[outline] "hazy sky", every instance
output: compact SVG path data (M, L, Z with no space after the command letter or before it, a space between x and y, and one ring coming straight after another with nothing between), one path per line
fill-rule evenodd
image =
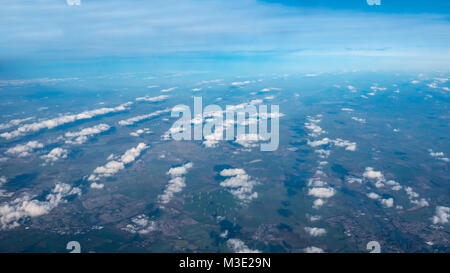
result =
M146 1L92 0L81 0L80 6L70 6L63 0L2 0L0 12L0 74L18 70L30 63L63 63L68 66L81 60L85 62L124 60L139 62L166 63L198 66L203 69L215 64L230 63L246 63L246 69L262 64L267 69L290 68L317 71L332 69L407 69L428 70L449 69L450 24L449 19L450 1L394 1L382 0L380 6L369 6L365 0L330 1L312 0L257 1L253 0L151 0Z

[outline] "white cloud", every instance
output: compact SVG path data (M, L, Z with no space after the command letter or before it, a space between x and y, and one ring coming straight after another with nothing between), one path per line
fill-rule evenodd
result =
M58 147L53 149L46 155L41 156L41 158L45 160L46 163L52 163L58 161L58 160L67 158L68 154L68 150Z
M226 245L230 248L236 253L261 253L261 251L257 250L253 250L246 246L244 242L239 239L228 239Z
M313 246L309 247L308 247L304 249L304 252L307 253L324 253L324 250L320 248Z
M394 199L392 198L388 198L386 199L381 199L380 201L382 205L388 208L393 207L394 203Z
M370 179L375 181L375 185L377 188L382 187L384 186L384 182L386 181L383 174L379 171L373 171L375 170L371 167L366 167L364 174L363 172L363 177Z
M144 129L139 129L135 131L130 133L131 137L132 136L138 137L143 134L148 134L152 133L149 128L142 128Z
M127 110L127 106L133 104L129 102L113 108L102 108L94 110L86 111L78 114L61 116L57 118L51 119L23 125L17 129L13 131L0 134L0 136L4 138L9 139L25 135L31 133L39 131L46 128L51 129L65 124L72 123L76 121L81 120L90 119L96 116L103 115L111 113L123 111Z
M157 224L155 221L151 221L146 215L142 214L131 219L132 224L127 224L127 226L121 229L134 234L147 234L153 231L157 230Z
M170 168L168 172L167 173L171 178L169 182L164 191L164 193L158 196L158 200L163 204L166 204L170 202L170 201L173 197L175 193L181 192L186 185L185 182L186 178L184 177L187 173L189 169L193 167L193 162L189 162L179 167Z
M324 235L325 233L326 235L326 230L323 228L309 227L305 227L305 231L311 236L315 237Z
M380 195L379 195L375 193L372 192L366 195L371 199L373 199L377 200L381 198Z
M352 120L354 120L361 123L366 123L366 120L364 118L352 117Z
M432 152L434 151L430 149L428 150L431 156L437 158L439 160L441 160L445 162L449 162L450 161L449 157L448 159L443 152Z
M94 170L92 174L88 177L88 181L94 182L98 181L103 178L112 176L121 170L125 168L125 165L129 164L134 161L140 156L142 152L149 147L144 143L139 143L137 146L126 151L120 158L121 159L109 161L106 165L98 167ZM103 184L92 183L90 188L103 188Z
M435 224L446 224L449 222L450 214L450 207L438 206L436 208L435 214L436 213L432 218L432 222Z
M354 110L350 108L343 108L340 110L348 112L353 112Z
M119 121L118 123L123 126L127 126L132 125L138 122L149 119L153 117L158 116L164 113L170 112L170 110L171 109L167 108L163 110L159 110L152 113L146 115L142 115L131 118L124 120Z
M313 137L316 137L322 134L327 133L317 124L321 122L321 118L320 120L321 115L319 115L315 117L317 118L309 117L307 117L308 122L305 123L305 127L310 131L309 135Z
M43 148L44 146L43 144L36 141L30 141L29 143L16 145L15 147L9 148L6 152L7 154L16 156L20 157L24 157L28 156L36 149Z
M9 122L2 124L0 124L0 130L3 130L8 129L12 127L16 126L26 121L28 121L34 118L35 117L27 117L29 118L19 119L14 119L9 121Z
M40 201L32 198L28 195L12 200L11 202L0 205L0 221L1 229L11 229L19 226L21 220L31 217L37 217L48 213L53 209L57 207L60 203L65 202L64 198L73 195L81 195L81 191L80 188L70 186L70 185L62 183L57 183L50 193L45 197L45 201Z
M318 209L322 206L323 206L325 202L324 201L324 200L319 198L319 199L314 200L313 204L313 208Z
M232 82L231 85L234 86L241 86L246 85L250 83L250 81L244 81L240 82Z
M169 98L171 96L167 95L159 95L161 96L151 97L146 96L144 97L140 97L136 98L136 101L140 101L153 102L160 102L165 100Z
M243 169L225 169L220 172L220 176L229 177L220 183L221 186L227 188L234 196L240 200L245 203L250 201L258 197L258 193L253 191L253 187L258 183L250 177Z
M88 138L93 136L104 132L110 130L110 126L106 124L100 124L92 127L86 128L83 129L77 132L69 132L65 133L64 138L65 136L65 143L70 144L81 144L85 143L88 139Z
M308 194L309 195L314 196L320 198L329 198L335 195L336 191L332 188L328 187L317 187L309 189Z
M275 91L279 91L282 89L280 88L268 87L270 88L264 88L259 91L262 92L266 92Z
M170 92L178 88L176 87L170 87L172 88L162 89L161 92L166 92L164 93Z

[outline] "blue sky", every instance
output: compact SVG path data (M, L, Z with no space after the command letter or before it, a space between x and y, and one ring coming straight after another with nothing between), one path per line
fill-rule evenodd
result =
M449 19L450 1L395 1L381 0L381 6L369 6L365 0L347 0L333 1L311 0L260 1L252 0L229 1L207 0L155 0L149 1L81 0L81 6L68 6L65 0L3 0L0 14L0 76L8 77L16 73L20 73L37 65L56 70L95 66L106 63L110 66L127 64L144 70L146 66L188 69L220 69L233 70L238 67L246 71L259 70L289 70L322 71L337 69L364 69L449 70L450 23Z

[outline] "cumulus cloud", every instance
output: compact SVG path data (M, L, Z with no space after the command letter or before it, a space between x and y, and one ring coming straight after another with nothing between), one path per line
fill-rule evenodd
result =
M30 120L34 118L32 117L27 117L29 118L20 119L16 119L10 120L10 121L6 123L0 124L0 130L5 130L18 125L22 123Z
M158 199L162 204L166 204L170 202L170 201L173 197L175 193L181 192L186 185L185 182L186 179L185 176L190 168L191 169L193 166L193 162L189 162L179 167L170 168L168 172L167 173L171 178L163 193L164 194L158 195Z
M231 238L233 239L228 239L226 243L228 247L232 249L235 253L261 253L261 251L257 250L253 250L248 247L242 240Z
M242 202L246 203L258 197L258 193L253 191L253 187L258 183L250 177L243 169L225 169L220 172L220 175L224 177L229 177L220 183L221 186L228 189L231 194L232 194Z
M304 252L307 253L324 253L324 250L320 248L313 246L309 247L308 247L304 249Z
M140 101L153 102L160 102L165 100L169 98L171 96L167 95L159 95L161 96L151 97L146 96L144 97L140 97L136 98L136 101Z
M7 193L7 191L1 188L3 185L7 183L7 178L4 176L0 176L0 197L8 197L12 195L14 193Z
M375 185L377 188L382 187L384 186L384 182L386 181L384 176L381 171L376 171L371 167L366 167L364 174L363 172L363 177L367 178L367 179L375 181Z
M131 136L139 137L140 135L145 134L150 134L152 133L149 128L142 128L144 129L139 129L135 131L130 133Z
M448 157L447 158L443 152L432 152L434 151L430 149L428 150L431 156L439 160L441 160L445 162L449 162L450 160Z
M417 199L419 198L419 194L414 191L411 187L405 187L405 191L411 203L417 205L421 207L429 206L429 203L423 198Z
M170 110L171 109L167 108L163 110L159 110L152 113L146 115L142 115L131 118L124 120L119 121L118 123L123 126L127 126L132 125L138 122L149 119L153 117L161 115L161 114L169 112Z
M33 199L28 195L12 200L11 202L0 205L0 221L1 229L5 230L14 228L19 226L21 221L30 217L37 217L48 213L53 209L57 207L60 203L65 202L64 198L73 195L81 195L81 189L64 183L57 183L49 194L46 196L44 201L40 201L36 199Z
M88 138L101 133L108 131L111 127L107 124L100 124L92 127L86 128L85 128L77 132L68 132L64 134L65 143L70 144L81 144L85 143L88 139Z
M151 221L147 215L141 214L131 219L131 224L127 224L126 227L122 228L124 230L131 233L136 234L147 234L153 231L157 230L157 224L155 221Z
M352 120L354 120L361 123L366 123L366 120L364 118L352 117Z
M380 201L382 205L388 208L393 207L394 203L394 199L392 198L388 198L386 199L381 199Z
M9 148L6 152L7 154L20 157L24 157L28 156L36 149L43 148L44 146L43 144L38 142L39 141L29 141L29 142L25 144L21 144L14 146L16 147Z
M435 224L446 224L449 222L450 214L450 207L441 206L437 206L436 209L435 214L432 218L432 222Z
M316 118L311 117L307 117L307 122L305 123L305 127L310 131L309 135L312 137L317 137L322 134L327 133L317 124L321 122L321 115L317 115Z
M317 187L309 189L308 194L309 195L314 196L318 198L329 198L335 195L336 191L333 188L329 187Z
M68 154L68 150L61 148L58 147L53 149L46 155L41 156L41 158L45 160L45 163L52 163L58 161L58 160L67 158Z
M314 237L321 236L325 234L326 234L326 230L324 228L310 227L305 227L305 230L309 235Z
M126 165L131 163L136 160L137 156L138 158L144 150L148 149L149 145L148 147L145 143L139 143L137 146L126 151L119 159L110 161L103 166L97 167L89 177L88 176L88 181L93 182L91 185L91 188L103 188L103 184L95 183L103 178L112 176L121 170L125 168Z
M129 102L113 108L102 108L83 112L78 114L61 116L56 118L37 122L23 125L17 129L13 131L0 134L0 137L4 138L9 139L21 136L39 131L46 128L50 129L66 124L81 120L90 119L96 116L103 115L111 113L124 111L127 110L127 106L131 105L133 103Z

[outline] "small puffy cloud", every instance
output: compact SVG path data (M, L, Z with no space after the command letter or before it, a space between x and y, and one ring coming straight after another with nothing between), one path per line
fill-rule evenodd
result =
M347 112L353 112L354 110L350 108L343 108L340 110Z
M320 198L329 198L335 195L336 191L333 188L329 187L317 187L309 189L308 194L309 195Z
M29 143L16 145L15 147L9 148L6 152L7 154L20 157L25 157L30 155L35 149L39 149L44 147L44 145L43 144L38 142L39 141L30 141Z
M243 169L236 168L234 169L225 169L220 172L220 175L225 177L232 176L242 175L246 174L245 170Z
M447 158L443 152L432 152L434 151L430 149L428 150L431 156L439 160L441 160L445 162L449 162L450 160L448 157Z
M376 181L375 182L375 186L379 188L384 186L385 179L383 174L379 171L375 171L372 167L366 167L365 171L362 176L368 179Z
M324 253L324 250L320 248L313 246L309 247L308 247L304 249L304 252L307 253Z
M324 205L324 203L323 199L319 199L321 198L314 200L313 204L313 208L317 209Z
M345 147L345 150L351 151L355 151L356 149L356 143L341 139L337 138L339 139L334 140L333 142L335 146L340 147Z
M438 206L436 208L435 214L432 218L432 222L435 224L446 224L449 222L450 214L450 207Z
M381 199L380 201L382 205L388 208L393 207L394 203L394 199L392 198L388 198L386 199Z
M136 98L136 101L140 101L153 102L160 102L165 100L169 98L171 96L167 95L159 95L161 96L151 97L146 96L144 97L140 97Z
M22 123L30 120L34 118L32 117L27 117L29 118L20 119L16 119L10 120L10 121L6 123L0 124L0 130L3 130L8 129L12 127L16 126Z
M373 199L377 200L381 198L380 195L379 195L375 193L372 192L366 195L371 199Z
M125 227L121 229L134 234L147 234L153 231L157 230L157 224L155 221L151 221L146 215L142 214L135 217L131 219L131 224L127 224L126 227Z
M92 127L86 128L83 129L77 132L69 132L65 133L64 137L65 139L65 143L70 144L81 144L85 143L88 139L88 138L101 133L108 131L111 127L107 124L100 124Z
M324 228L310 227L305 227L305 230L309 235L314 237L321 236L325 234L326 234L326 230Z
M144 150L148 149L148 146L144 143L139 143L137 146L126 151L119 159L110 161L103 166L97 167L93 172L88 178L88 181L94 182L98 181L103 178L112 176L121 170L125 168L125 165L129 164L136 160L137 156L138 158ZM92 183L90 188L103 188L103 184Z
M23 125L17 129L11 132L7 132L0 134L0 137L4 138L9 139L21 136L39 131L46 128L50 129L66 124L75 122L81 120L90 119L96 116L103 115L111 113L123 111L127 110L127 106L133 104L129 102L118 106L113 108L102 108L83 112L78 114L61 116L56 118Z
M58 161L58 160L67 158L68 154L68 150L61 148L58 147L53 149L46 155L41 156L42 159L44 159L46 163L52 163Z
M320 115L319 115L315 117L317 118L309 117L307 117L307 122L304 124L306 128L310 131L309 135L313 137L316 137L322 134L327 133L317 124L321 122Z
M150 134L152 133L149 128L142 128L144 129L139 129L135 131L130 133L131 136L139 137L140 135L145 134Z
M364 118L352 117L352 120L354 120L361 123L366 123L366 120Z
M47 214L61 203L65 202L64 198L73 195L81 195L81 189L64 183L57 183L49 194L47 194L44 201L33 199L28 195L12 200L11 202L0 205L0 226L3 230L15 228L19 226L22 220L31 217L36 217Z
M220 175L224 177L229 177L220 183L221 186L228 189L234 196L240 200L245 203L250 201L258 197L257 193L253 191L253 187L258 183L250 177L243 169L225 169L220 172Z
M124 120L119 121L118 123L123 126L127 126L132 125L138 122L149 119L153 117L158 116L164 113L170 112L170 110L171 109L167 108L163 110L159 110L152 113L146 115L142 115L131 118Z
M170 202L170 201L173 197L175 193L181 192L186 185L185 183L186 179L184 176L187 174L188 170L192 168L193 166L193 162L189 162L179 167L170 168L168 172L167 173L171 178L163 193L164 194L158 195L158 199L162 204L166 204Z
M356 92L357 91L355 87L350 85L348 85L347 88L350 92Z
M251 249L247 246L245 244L242 240L233 238L228 240L227 239L226 245L236 253L261 253L261 251L257 250L253 250Z

